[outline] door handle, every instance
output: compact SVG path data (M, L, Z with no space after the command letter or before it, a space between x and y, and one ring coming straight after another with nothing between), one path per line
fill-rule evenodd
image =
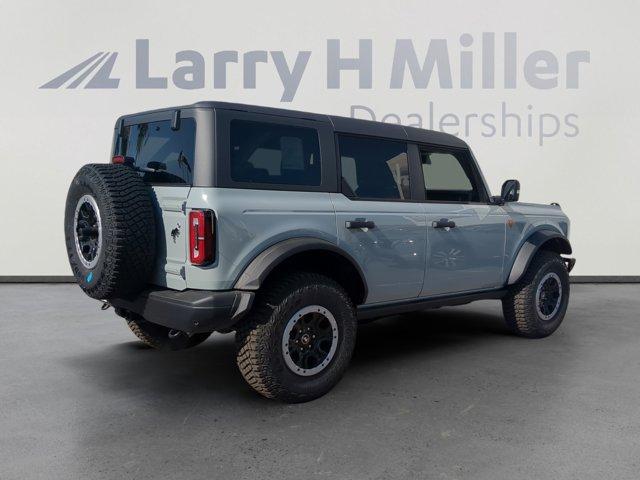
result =
M357 220L347 221L345 223L345 227L348 229L358 229L365 228L370 229L375 228L375 224L373 221L369 221L362 219L355 219Z
M443 228L448 229L455 228L456 226L455 222L451 220L444 218L441 219L437 221L432 221L432 227L435 228Z

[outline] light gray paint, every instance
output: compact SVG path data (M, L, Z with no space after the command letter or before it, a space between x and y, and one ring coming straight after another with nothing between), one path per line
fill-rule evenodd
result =
M428 235L428 255L425 281L421 295L426 296L473 291L500 287L502 283L504 263L506 216L502 207L478 204L425 203L424 207L427 215ZM433 227L432 222L445 218L455 221L456 227L448 230Z
M323 240L342 250L355 261L363 274L368 288L367 304L390 302L415 298L496 289L505 285L517 254L529 236L540 229L553 230L564 236L568 235L569 221L558 206L517 203L503 205L421 202L353 200L340 193L248 189L211 187L206 183L213 180L213 165L217 160L214 144L212 107L221 105L197 104L184 111L194 110L198 123L196 144L195 187L155 186L156 207L163 220L158 227L159 251L154 283L176 289L231 290L249 263L269 247L288 239L304 237ZM188 260L188 240L186 216L190 209L210 209L216 214L216 260L208 266L192 266ZM363 133L372 128L383 129L401 139L420 141L421 136L431 135L448 143L450 137L432 132L331 117L335 130ZM375 229L346 229L346 222L361 219L375 222ZM433 228L432 223L443 218L455 221L456 227L449 230ZM273 114L293 116L296 112L239 105L235 108L265 110ZM323 122L330 117L300 113ZM171 235L177 228L179 235Z
M202 208L214 210L217 220L217 258L213 264L205 267L196 267L184 262L185 282L181 283L176 262L188 240L184 234L182 246L171 245L167 230L164 237L175 253L166 263L166 284L173 288L230 289L249 263L268 247L290 238L306 237L324 240L340 248L354 259L364 274L369 291L366 303L379 303L413 298L498 288L505 284L515 257L528 236L540 228L554 229L562 233L561 223L568 221L557 207L521 204L500 206L407 202L355 201L336 193L268 191L226 188L208 188L192 187L185 208ZM376 228L351 230L345 227L345 222L357 219L374 220ZM448 231L433 228L432 221L445 217L456 222L456 227ZM165 217L175 223L181 214L164 212ZM507 219L513 220L512 226L507 226Z
M187 286L184 276L184 271L188 256L188 235L186 211L185 209L190 189L188 186L152 186L154 196L153 201L156 212L156 219L161 220L156 222L156 246L157 250L155 270L153 276L153 283L173 289L182 290Z
M338 245L356 259L364 272L369 290L367 303L374 303L413 298L418 296L422 288L424 273L426 246L426 217L422 205L417 203L381 201L351 200L341 194L330 194L335 207ZM364 219L375 222L375 229L346 229L345 222L358 219Z
M335 214L329 193L317 192L270 191L227 188L210 188L192 187L187 204L187 209L198 208L211 209L216 213L217 223L217 257L214 263L205 267L196 267L189 264L185 265L187 284L189 288L204 289L230 289L247 265L259 254L269 246L289 238L302 237L318 238L337 245Z
M506 283L517 255L520 250L531 235L537 231L542 230L554 231L568 238L570 222L568 218L559 207L551 205L542 205L517 202L506 204L503 208L513 222L512 226L506 228L505 257L505 268L503 272L503 282Z

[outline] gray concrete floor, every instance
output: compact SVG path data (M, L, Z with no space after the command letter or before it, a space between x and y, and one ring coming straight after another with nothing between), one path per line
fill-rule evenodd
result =
M551 338L530 341L507 335L497 301L386 319L360 328L353 364L340 384L326 396L309 404L285 405L263 399L249 390L236 370L232 335L218 335L191 351L161 353L144 348L111 311L103 312L74 285L0 285L0 479L134 478L139 479L182 478L232 479L275 478L359 478L578 479L638 479L640 462L640 285L574 285L566 321Z

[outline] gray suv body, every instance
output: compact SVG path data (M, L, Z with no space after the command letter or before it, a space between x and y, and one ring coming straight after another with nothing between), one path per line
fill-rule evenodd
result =
M567 307L569 291L568 274L575 260L560 256L571 253L568 218L557 204L545 205L520 203L518 181L506 181L499 196L492 196L469 145L457 137L440 132L334 116L219 102L200 103L124 116L116 121L111 165L104 165L81 190L68 193L66 222L68 252L74 273L87 293L112 305L141 339L154 347L183 348L198 343L213 331L238 333L238 366L249 383L264 396L302 402L323 394L339 379L351 355L358 320L490 298L502 300L508 326L518 334L531 337L547 336L559 326ZM102 215L118 203L139 204L138 200L128 200L132 187L103 208L95 191L109 188L109 175L126 175L140 197L149 197L149 208L121 214L124 220L142 216L149 224L145 235L128 226L130 253L137 261L146 251L145 265L126 274L108 264L95 274L88 265L107 255L109 236ZM343 303L321 299L332 295ZM113 186L126 182L112 178Z

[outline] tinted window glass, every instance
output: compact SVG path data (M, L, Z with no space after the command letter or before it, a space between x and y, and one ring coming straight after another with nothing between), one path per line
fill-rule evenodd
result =
M311 128L241 120L232 120L230 125L231 149L231 177L233 181L257 183L314 186L321 185L321 170L318 135L316 130Z
M195 142L195 121L191 118L183 118L177 131L171 130L171 124L170 120L129 125L125 127L119 154L129 157L128 161L140 169L140 173L145 181L153 184L162 183L191 184L192 182Z
M454 152L421 150L422 165L425 183L426 199L436 201L463 202L479 202L479 193L476 180L471 162L467 152Z
M407 156L405 143L370 138L338 135L338 139L341 162L343 191L347 196L361 198L384 199L408 199L410 195L410 187Z

